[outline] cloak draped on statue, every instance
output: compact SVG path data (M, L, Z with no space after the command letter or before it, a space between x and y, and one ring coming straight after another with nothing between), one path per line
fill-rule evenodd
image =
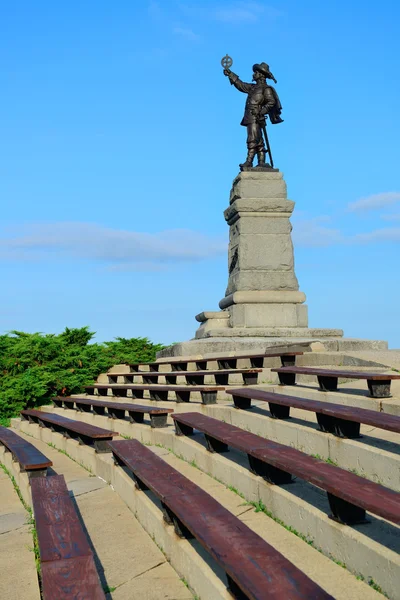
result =
M274 87L272 86L268 86L271 90L275 99L275 103L268 113L270 120L272 124L277 124L283 122L283 118L282 120L280 116L282 110L282 106L277 93Z

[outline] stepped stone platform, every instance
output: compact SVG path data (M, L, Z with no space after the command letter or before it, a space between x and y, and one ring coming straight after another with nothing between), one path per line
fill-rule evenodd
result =
M345 527L328 519L324 496L315 488L299 481L289 486L272 486L249 472L240 453L232 451L227 454L209 454L201 437L188 438L176 437L173 426L153 431L149 426L111 420L103 416L50 407L44 409L102 427L115 427L126 437L139 439L176 469L213 496L335 598L380 598L380 594L361 580L355 578L353 573L375 582L392 598L398 598L397 592L400 580L400 561L398 551L398 527L374 517L368 526ZM268 417L265 406L251 411L239 411L224 403L212 406L196 406L197 410L266 437L328 459L350 470L356 467L360 474L372 480L379 474L381 484L400 491L398 446L395 435L388 432L370 432L367 427L362 427L363 438L356 440L337 439L319 432L310 417L295 411L291 421L277 421ZM112 486L146 530L163 550L174 569L185 579L200 598L229 598L221 573L190 540L177 540L176 535L163 525L161 512L145 494L136 490L133 482L122 472L114 467L110 456L98 454L72 440L65 440L60 434L14 419L13 426L39 439L46 439L80 461ZM100 554L103 516L112 528L114 505L107 506L103 498L82 508L82 515L88 522L88 530L104 566L113 563L112 552ZM254 506L245 502L267 507L268 513L254 511ZM111 503L112 498L101 486L101 494ZM330 558L347 565L347 570L333 562ZM110 594L114 598L135 596L118 596L118 589ZM295 530L310 543L290 532ZM49 455L60 472L54 455ZM123 521L125 528L127 518L135 520L132 514ZM170 596L183 599L191 596ZM150 595L142 597L155 598L159 596ZM188 410L188 403L181 410Z
M233 181L229 197L229 205L224 214L229 230L228 265L228 282L224 296L219 303L220 310L199 312L195 317L199 325L194 339L176 344L159 353L159 358L171 356L206 354L223 350L237 353L255 351L283 344L322 342L329 351L366 350L385 350L388 346L386 341L345 338L343 330L339 328L310 327L305 293L300 290L295 271L294 251L291 234L292 228L290 219L296 204L288 198L286 183L282 173L277 170L265 171L255 169L241 172Z
M130 422L128 416L116 411L113 417L75 409L73 404L41 407L43 411L119 433L114 439L136 439L144 444L168 464L209 494L335 599L382 599L381 591L394 600L400 600L400 526L368 512L368 523L348 526L330 520L327 494L299 477L289 485L273 485L250 470L246 454L232 448L226 453L211 452L204 435L196 433L190 437L176 435L171 414L199 413L327 462L394 491L400 493L400 441L398 433L361 423L361 438L349 439L321 431L313 413L293 408L287 420L272 418L267 402L254 400L250 410L234 409L232 395L222 391L215 404L202 404L200 394L187 402L175 402L173 395L166 400L126 397L123 403L169 409L165 426L153 429L147 416L142 423ZM13 419L12 426L18 434L32 443L53 462L53 472L64 475L69 489L74 498L94 551L98 573L108 598L120 600L131 598L185 600L192 598L227 600L232 597L226 586L225 573L196 540L182 539L164 522L161 504L149 492L138 489L129 473L115 464L110 453L96 453L94 448L25 420ZM301 376L296 386L281 386L271 369L281 366L281 357L263 357L258 385L244 385L240 370L250 368L250 358L225 351L224 356L234 356L237 371L224 390L242 387L247 390L261 390L400 416L400 381L393 379L390 398L372 398L364 381L343 378L336 392L321 392L315 377ZM297 366L328 367L370 372L394 372L400 364L400 351L350 352L332 352L320 345L304 346L300 344L281 348L281 352L304 352L294 357ZM214 354L185 358L187 371L222 369ZM6 461L29 504L27 477L0 447L0 462ZM173 364L166 358L157 361L161 387L167 386L162 373L172 373ZM110 371L123 387L124 373L132 373L130 365L116 365ZM179 385L193 387L185 382L184 371L175 371ZM121 402L121 398L110 395L101 399L110 403ZM14 519L19 532L22 517L15 511ZM110 377L104 372L96 380L107 383ZM138 365L139 372L148 370L150 365ZM98 395L77 395L99 399Z

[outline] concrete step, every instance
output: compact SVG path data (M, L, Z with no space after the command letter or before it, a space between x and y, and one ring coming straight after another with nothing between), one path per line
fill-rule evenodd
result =
M174 405L174 412L198 412L221 420L266 438L298 449L311 455L318 456L325 460L330 461L373 481L400 492L400 439L398 434L361 424L361 439L343 439L321 432L313 413L296 409L291 411L291 418L287 420L272 419L266 402L255 401L252 410L238 410L229 405L216 405L206 406L189 403ZM116 431L125 436L135 437L148 428L150 422L148 418L136 430L128 420L112 419L89 413L81 413L77 411L49 406L45 410L94 425ZM171 402L158 402L156 406L165 407L173 406ZM169 428L174 432L172 420L168 418Z
M19 429L18 433L39 449L53 461L53 472L64 475L69 489L75 500L78 513L81 517L95 556L96 564L101 581L108 598L116 600L157 600L161 598L172 600L188 600L194 597L168 562L165 557L122 500L107 483L65 454L50 446L45 441L39 440L25 434ZM22 595L14 597L20 599L26 597Z
M33 550L33 541L31 527L28 523L30 516L18 496L9 476L0 467L0 565L1 581L0 585L1 597L10 600L40 600L40 591ZM9 454L5 456L4 448L0 447L0 463L4 464L11 458Z
M203 436L199 435L189 438L176 436L172 427L154 430L147 426L109 420L105 417L65 410L63 414L102 426L114 426L126 436L139 439L164 455L177 468L218 499L221 492L224 505L244 519L281 552L336 598L379 598L374 590L354 577L353 573L367 580L371 579L392 598L397 598L400 587L400 528L373 516L369 524L352 527L343 526L330 520L326 493L300 480L288 486L272 486L249 471L246 458L235 450L223 455L211 454L206 450ZM50 435L54 443L67 447L89 465L92 470L111 483L150 534L162 548L177 571L185 578L200 597L227 598L223 576L193 543L180 540L164 524L157 504L144 493L136 491L131 479L123 470L115 467L111 458L105 455L93 455L92 450L24 421L21 427L38 436ZM301 437L299 424L277 421L264 416L217 405L204 407L204 412L258 433L255 423L262 422L265 427L270 427L267 437L296 447L298 442L306 444L305 452L310 445L308 435ZM357 446L355 440L335 440L332 448L344 462L350 457L362 456L362 464L368 464L368 451L381 465L376 448ZM398 456L394 456L386 479L398 480ZM324 439L329 451L332 437L313 430L313 442ZM262 511L254 513L245 502L253 502L260 508L265 506L269 516ZM331 561L328 557L346 565L347 571ZM235 419L253 419L239 424ZM283 439L282 431L294 437ZM204 587L204 579L208 580L208 593ZM270 435L276 426L275 437Z

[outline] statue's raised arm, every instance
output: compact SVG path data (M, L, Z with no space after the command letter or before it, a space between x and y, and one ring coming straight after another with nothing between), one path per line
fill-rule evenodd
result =
M247 127L247 142L248 154L245 162L240 165L241 170L248 170L253 168L253 160L257 153L258 161L257 169L267 170L273 168L273 162L266 130L266 119L269 115L272 125L283 122L280 116L282 108L276 89L266 83L266 79L271 79L276 83L275 79L266 63L262 63L253 65L253 83L244 82L228 68L232 65L232 60L227 55L221 62L224 68L224 75L228 77L231 84L240 91L248 95L246 102L244 115L240 125ZM265 161L266 152L268 152L270 164Z

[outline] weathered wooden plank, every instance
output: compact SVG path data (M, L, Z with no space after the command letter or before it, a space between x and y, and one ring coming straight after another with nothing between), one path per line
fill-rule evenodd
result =
M299 477L335 496L349 503L395 523L400 525L400 494L390 489L347 471L306 454L296 449L277 443L200 413L195 412L175 414L171 418L178 424L177 433L185 434L185 429L179 429L180 424L189 429L195 429L216 440L231 447L242 451L259 461L273 467L281 472ZM261 466L258 474L264 473ZM257 464L253 465L257 473Z
M332 598L289 561L208 494L166 463L137 440L111 442L110 444L117 459L131 470L137 478L155 493L165 506L166 518L174 523L176 530L182 534L193 535L212 556L225 571L231 588L252 600L263 600L267 597L276 600L289 597L293 600L308 599L324 599Z
M13 431L0 425L0 442L12 453L14 457L19 463L22 469L27 471L42 470L52 466L53 463L41 452L34 446L22 438Z
M105 600L105 596L96 568L93 557L88 556L64 560L43 563L41 566L42 588L43 600Z
M225 391L235 398L244 398L250 400L262 401L282 406L309 411L358 423L369 425L383 429L400 433L400 417L372 410L365 409L328 402L314 400L254 389L239 388Z
M119 434L118 433L64 417L64 416L52 413L47 413L43 411L35 410L21 410L21 415L25 417L32 417L40 420L46 423L55 425L65 429L65 430L74 432L95 440L109 438Z
M36 478L31 481L32 495L32 500L38 538L41 562L60 560L92 555L91 549L71 499L63 475L58 475L45 478Z

